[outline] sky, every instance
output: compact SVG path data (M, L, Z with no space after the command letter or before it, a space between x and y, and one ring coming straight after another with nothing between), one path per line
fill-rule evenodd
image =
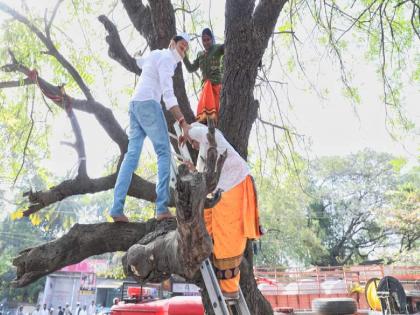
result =
M304 44L299 51L300 58L304 62L307 78L298 71L287 73L288 80L286 85L275 85L276 92L279 96L279 105L289 124L295 127L298 133L304 135L306 143L311 143L309 157L317 157L327 155L346 155L367 148L405 157L414 163L420 146L419 139L420 107L418 103L420 96L419 88L409 84L404 90L404 104L409 116L417 125L417 138L413 133L396 142L385 128L385 108L381 98L382 86L373 64L365 60L361 48L355 45L349 47L351 53L347 59L348 65L352 72L354 85L358 86L362 102L355 107L344 96L337 65L328 58L319 59L319 52ZM85 139L89 175L93 177L101 176L104 171L104 164L111 160L118 153L118 149L91 115L77 112ZM74 150L59 143L71 135L70 123L63 112L53 123L53 132L50 141L52 156L45 164L58 175L70 176L77 160ZM105 89L112 89L114 94L118 94L117 107L113 107L114 114L125 129L128 124L127 112L129 96L118 92L133 84L134 78L107 56L106 48L100 54L115 68L110 86L101 89L96 86L93 90L97 98L105 104L109 104L109 95ZM211 19L211 25L219 42L223 40L224 24L224 1L203 1L196 1L202 13L203 27ZM138 39L132 40L133 33L128 31L125 26L130 24L121 7L111 17L118 27L130 53L142 47ZM270 70L270 79L284 81L286 68L286 60L281 64L276 62ZM93 27L99 28L96 40L93 44L105 48L104 44L105 30L96 20L91 20ZM261 102L261 116L268 121L275 114L275 108L270 104ZM326 98L322 99L309 85L308 78L321 90L329 89ZM68 35L74 38L83 38L77 22ZM45 7L56 1L44 0L37 3L41 15ZM192 41L190 55L192 59L200 48L197 41ZM146 143L144 159L152 158L150 143ZM255 131L250 140L251 152L257 145ZM189 91L191 103L194 111L197 102L193 92ZM184 76L189 80L190 76L184 70ZM283 34L274 40L282 41ZM6 3L15 3L15 1L7 0ZM84 40L79 40L80 45L84 44ZM103 83L98 79L98 87ZM61 10L58 16L66 13ZM1 13L0 19L6 17ZM287 53L280 50L280 54Z

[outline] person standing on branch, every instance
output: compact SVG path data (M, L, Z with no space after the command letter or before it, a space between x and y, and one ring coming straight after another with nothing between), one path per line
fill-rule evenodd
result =
M248 239L257 239L261 236L259 222L259 214L257 202L256 190L247 163L234 149L228 142L220 131L215 129L215 137L218 153L221 154L227 151L227 157L224 163L216 189L222 191L221 198L215 206L204 210L204 216L206 227L213 241L213 253L212 260L222 293L227 298L235 299L239 297L239 287L240 273L239 268L245 248ZM205 165L206 156L209 145L207 136L209 127L199 123L193 123L189 131L190 141L193 148L199 151L197 170L203 173ZM190 169L194 169L193 164L186 162Z
M224 44L216 44L213 34L209 28L205 28L202 32L202 43L205 50L198 53L197 57L191 65L187 55L184 59L184 64L189 72L195 72L200 68L202 76L202 90L198 104L196 117L197 121L206 124L208 118L212 119L217 122L219 114L220 104L220 94L222 77L221 60L224 53Z
M109 214L115 222L128 222L128 218L124 215L123 210L126 196L131 182L132 176L137 167L144 140L148 136L152 143L157 156L158 170L158 178L156 188L156 219L161 220L172 216L167 206L170 196L169 184L170 180L170 165L171 153L167 125L160 103L162 97L166 107L180 124L186 138L188 138L188 131L189 127L181 111L174 93L172 77L178 64L184 58L189 42L188 34L182 33L172 38L168 49L154 50L146 57L137 59L137 65L143 70L129 106L130 125L129 144L118 174L114 190L114 202Z

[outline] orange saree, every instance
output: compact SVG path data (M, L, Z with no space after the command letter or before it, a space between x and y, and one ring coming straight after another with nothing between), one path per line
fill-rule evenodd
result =
M204 216L207 229L213 240L214 245L213 254L213 262L221 289L226 295L238 293L240 276L239 267L246 244L247 239L256 239L260 238L258 208L255 189L251 176L247 176L243 181L233 188L226 192L223 192L221 199L214 208L205 209Z

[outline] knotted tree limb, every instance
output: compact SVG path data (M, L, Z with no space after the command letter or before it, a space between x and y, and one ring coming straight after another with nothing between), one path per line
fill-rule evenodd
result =
M154 230L157 222L153 219L145 223L109 223L89 224L85 225L79 224L75 224L66 235L54 241L32 248L25 249L13 261L13 265L17 267L16 278L12 284L17 287L23 287L35 281L43 276L47 275L66 266L77 263L91 256L108 252L121 251L125 251L132 245L144 236Z

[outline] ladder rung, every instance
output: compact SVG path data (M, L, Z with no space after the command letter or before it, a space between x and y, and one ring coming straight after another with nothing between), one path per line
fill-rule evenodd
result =
M175 140L178 141L178 137L172 133L168 132L169 136Z

